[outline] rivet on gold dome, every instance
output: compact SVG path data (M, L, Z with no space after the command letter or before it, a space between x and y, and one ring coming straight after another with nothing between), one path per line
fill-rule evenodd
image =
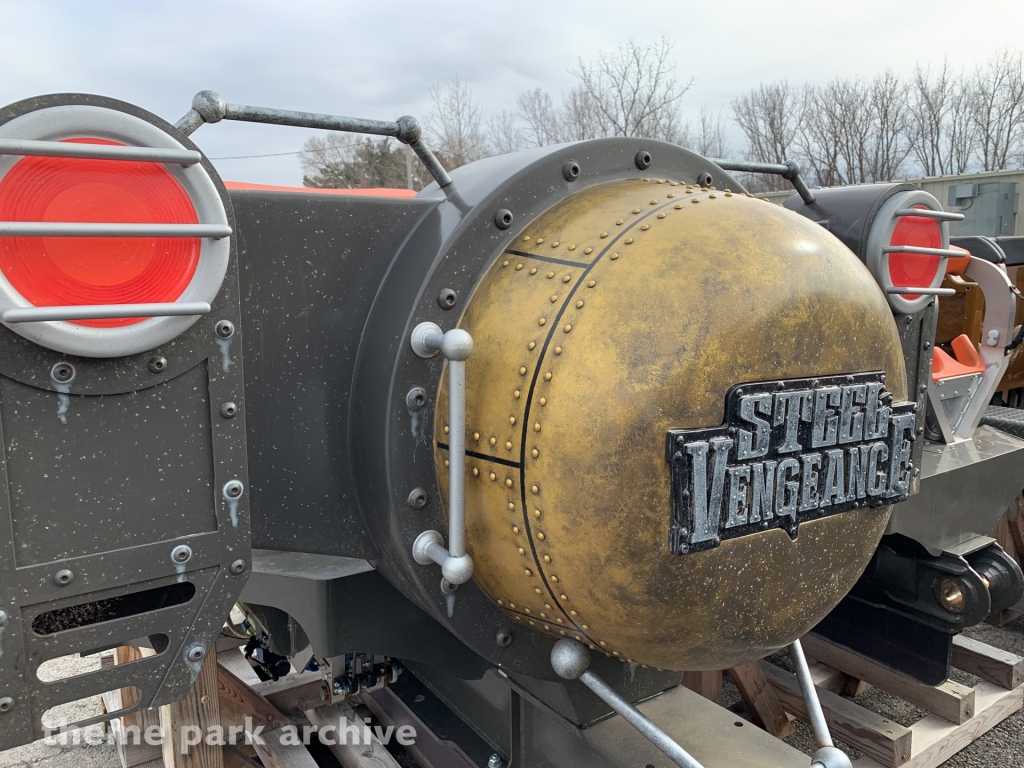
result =
M588 287L591 288L595 287L597 281L591 280L588 282Z
M666 196L671 199L675 197L674 193L670 193ZM675 186L674 182L673 185L674 186Z
M572 329L572 325L570 324L566 324L563 329L565 333L569 333Z
M659 219L664 219L666 215L664 212L662 212L657 215L658 220Z
M521 547L517 549L520 555L525 555L525 549Z
M504 606L505 603L504 602L502 599L498 599L496 603L500 606Z
M639 208L634 208L632 211L633 214L639 214L640 210Z
M510 441L506 441L505 446L507 450L512 450L514 444Z
M615 221L616 225L621 225L625 222L623 221L625 220L619 219Z
M479 440L481 436L479 432L474 432L473 435L475 441L479 441Z
M567 595L563 594L560 594L559 596L560 600L565 601L569 600L568 599Z
M539 450L535 448L531 450L531 454L533 458L537 458L539 455Z
M545 563L549 563L552 561L551 560L550 556L544 554L543 559Z
M533 575L531 570L529 569L524 569L524 572L527 577L531 577Z
M543 612L541 612L540 615L540 617L545 619L547 618L547 614ZM535 589L535 592L539 593L541 592L539 589Z
M713 193L712 192L709 196L709 199L716 199L716 195Z
M559 243L559 241L554 241L551 243L551 247L554 248L558 247Z
M571 280L571 276L569 275L564 275L562 279L564 281L563 282L567 283Z
M550 578L553 583L558 583L559 580L557 576L551 576Z
M533 341L529 342L528 347L529 350L533 350L536 346L536 342Z
M539 494L540 490L538 486L537 485L533 485L532 487L531 485L531 492L535 494Z
M633 238L631 237L624 239L625 244L632 244L633 242Z
M584 251L585 254L590 254L593 252L593 248L589 247L587 247Z
M550 372L546 372L544 376L545 381L550 381L552 378L552 373Z
M472 469L472 473L474 477L479 476L479 469L475 467Z
M502 267L507 267L509 263L509 261L508 260L504 260L502 264Z
M550 604L546 603L545 604L545 608L549 610L552 610L552 606Z
M656 200L651 200L650 203L650 205L656 205L658 201Z
M605 641L600 641L599 643L602 647L606 647L607 646L607 642Z
M534 509L534 517L539 520L542 516L542 511L538 509ZM541 534L541 538L543 538L543 534Z
M448 424L443 427L443 432L448 435L450 430Z
M617 260L619 257L619 253L615 252L610 255L610 259L613 260Z
M539 403L542 407L546 405L546 398L542 397L539 399Z
M677 211L678 210L682 209L682 205L677 203L674 207Z
M644 224L641 226L641 230L643 231L647 231L650 227L650 225L648 224Z
M496 479L496 474L492 472L490 473L489 474L489 478L491 481L495 481Z
M554 277L555 273L554 272L550 272L545 276L549 279L551 279Z
M513 395L515 399L519 399L521 395L521 394L520 390L516 389L518 390L514 390Z
M602 239L607 238L608 234L607 232L603 232L599 234Z
M544 239L542 238L538 238L536 241L537 244L540 244L544 242Z
M572 244L568 246L568 250L570 251L574 251L575 250L577 246L574 244Z
M588 625L584 624L581 625L581 626L583 630L589 630L590 628Z
M524 236L523 241L524 242L528 242L531 240L530 236Z
M450 466L450 461L446 459L444 463L446 468Z
M497 439L493 436L489 438L489 442L491 446L496 445ZM493 478L493 472L492 474L492 480Z
M538 271L536 267L534 267L530 269L529 274L531 275L535 275L537 272Z
M699 203L699 198L693 198L692 197L691 202L695 204Z
M555 304L558 300L558 296L554 294L550 296L550 302Z
M556 346L554 350L554 354L556 355L560 355L562 351L562 347L560 346Z
M515 526L512 527L512 532L517 535L521 532L520 531L519 527Z
M519 373L521 376L526 374L527 370L526 366L521 366L519 369Z
M578 614L575 610L571 610L570 613L570 615L574 617L578 616Z
M538 539L542 541L545 540L545 535L543 532L539 532L538 535Z
M508 487L512 487L513 483L514 482L510 479L506 479L505 484Z
M510 503L512 502L508 503L508 507L510 511L514 511L515 510L515 506L514 503Z
M514 609L516 608L516 604L514 603L509 603L509 607L512 609Z
M538 323L540 326L544 326L546 323L546 318L543 317L539 318Z
M540 432L541 430L541 424L538 422L534 424L534 431L536 432Z
M515 416L511 416L510 415L509 420L510 425L514 425L516 423L516 419Z
M515 268L517 271L522 269L524 265L522 263L518 263Z

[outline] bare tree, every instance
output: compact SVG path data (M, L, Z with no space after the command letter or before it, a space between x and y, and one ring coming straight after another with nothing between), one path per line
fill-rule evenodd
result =
M1024 60L1020 51L1015 54L1003 50L983 69L979 68L971 80L972 102L972 117L976 137L978 158L984 171L1005 170L1024 138Z
M516 152L528 146L527 140L520 126L516 114L503 110L500 114L492 116L488 121L488 137L491 148L494 154L506 154Z
M526 134L528 142L533 146L545 146L557 143L561 140L560 120L551 96L540 88L535 89L521 93L517 98L517 115L526 125Z
M792 89L787 81L771 84L762 84L732 102L731 107L733 118L747 139L746 159L758 162L779 163L791 157L799 121L801 106L799 95ZM768 191L782 188L785 183L777 177L757 177L747 177L744 182L749 188L758 191Z
M595 109L600 117L599 124L606 135L639 136L676 142L682 137L683 127L680 115L680 100L693 83L692 79L682 86L676 78L671 60L673 43L664 36L655 43L644 45L631 40L613 53L600 53L596 62L588 65L580 58L577 69L570 71L579 80L579 88L571 92L566 106ZM573 117L581 117L574 109Z
M725 123L722 113L714 114L706 105L702 105L695 128L687 123L684 130L684 134L680 143L685 147L705 157L714 158L723 158L728 156L731 151L725 137Z
M594 95L580 84L564 95L555 130L559 141L585 141L614 134L614 129L602 111L598 102Z
M909 106L914 120L911 129L915 155L925 175L930 176L964 173L970 167L977 128L972 112L972 101L969 84L963 74L957 75L951 71L947 60L933 78L930 68L915 67Z
M866 180L881 181L899 178L905 174L907 161L914 149L910 132L911 118L909 107L909 86L889 69L872 80L868 93L873 121L872 140L868 156Z
M470 87L457 76L443 90L438 84L432 88L431 95L433 107L426 120L432 143L439 160L449 170L475 161L488 155L487 139L483 127L483 117L480 107L474 99Z

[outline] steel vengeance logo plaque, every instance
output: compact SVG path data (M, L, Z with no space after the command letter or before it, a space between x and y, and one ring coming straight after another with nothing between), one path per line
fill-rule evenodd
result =
M757 383L731 388L726 399L726 422L718 428L668 431L666 456L672 467L673 507L670 547L680 555L717 547L721 541L780 526L796 539L799 523L835 514L865 505L880 506L908 498L912 470L911 449L915 436L916 402L895 403L884 387L884 372Z

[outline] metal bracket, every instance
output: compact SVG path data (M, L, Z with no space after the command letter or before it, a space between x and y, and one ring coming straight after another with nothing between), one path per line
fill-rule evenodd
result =
M805 204L810 205L817 200L800 174L800 167L795 161L787 160L780 164L724 160L726 159L711 159L710 162L714 163L724 170L777 175L781 176L790 182Z
M473 575L472 557L465 552L465 361L472 352L473 340L468 332L458 328L443 332L435 323L425 322L415 326L410 338L410 344L415 354L423 358L432 358L440 352L448 362L449 440L449 545L447 549L443 546L443 537L436 531L428 530L419 535L413 544L413 557L420 565L439 564L444 578L449 584L458 585L468 582Z
M982 330L982 342L978 352L986 368L977 381L977 374L935 381L929 374L927 385L929 401L945 442L951 444L971 439L1009 362L1004 350L1011 339L1015 317L1015 297L1005 267L976 257L971 257L963 274L976 282L983 292L986 304ZM952 397L948 390L953 386L957 387ZM924 292L914 288L917 293Z

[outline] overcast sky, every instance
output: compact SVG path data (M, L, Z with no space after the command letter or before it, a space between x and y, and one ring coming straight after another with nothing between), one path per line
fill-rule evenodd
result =
M835 76L871 75L887 68L909 75L917 62L939 64L945 56L954 66L971 69L998 49L1024 47L1024 15L1019 2L999 0L903 2L884 0L831 1L683 0L519 0L502 4L457 0L352 2L347 0L173 0L57 2L38 0L0 0L0 105L42 93L69 91L98 93L133 102L174 122L186 111L196 90L218 90L227 101L383 119L411 113L422 118L429 110L429 87L460 75L487 113L513 108L517 93L540 86L556 98L574 82L568 72L581 57L587 61L631 38L648 43L663 33L675 41L676 76L696 83L684 98L684 114L695 117L703 102L718 110L760 81L823 82ZM202 128L192 137L213 158L298 151L310 132L298 129L223 123ZM225 178L279 184L302 183L296 155L215 161Z

